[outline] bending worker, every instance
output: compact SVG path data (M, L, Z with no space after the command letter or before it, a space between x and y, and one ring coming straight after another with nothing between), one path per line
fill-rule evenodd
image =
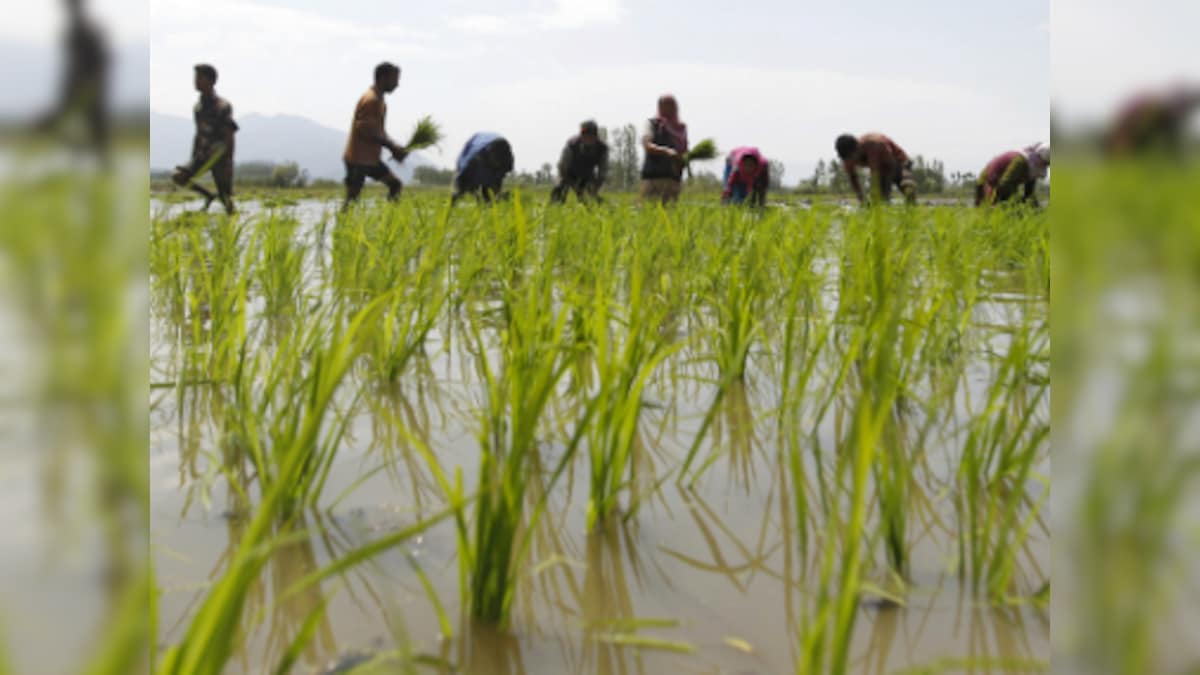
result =
M769 164L757 148L748 146L734 149L726 159L722 196L721 200L723 204L742 204L749 198L750 206L764 206L770 180Z
M845 171L860 203L864 205L867 201L858 172L859 167L865 167L870 171L872 202L888 203L893 185L899 188L908 204L916 204L916 184L912 168L912 163L905 151L886 135L873 132L858 137L848 134L841 135L836 141L835 146L838 156L842 159Z
M992 159L981 173L976 185L975 206L991 205L1005 202L1013 198L1023 186L1023 194L1020 200L1038 206L1035 192L1037 182L1046 177L1050 164L1050 147L1042 142L1027 147L1023 150L1006 152Z
M504 178L514 168L514 158L509 142L498 134L490 132L479 132L472 136L465 145L457 160L452 203L456 202L466 194L472 194L485 203L499 196Z
M582 123L579 134L569 139L563 149L558 165L560 179L558 184L551 193L551 201L558 203L565 202L568 191L574 191L580 202L589 198L600 201L599 192L607 178L609 149L606 143L600 139L596 122L589 120Z

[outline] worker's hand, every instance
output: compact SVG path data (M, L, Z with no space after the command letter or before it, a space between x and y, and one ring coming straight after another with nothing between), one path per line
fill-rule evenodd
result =
M397 145L393 145L391 149L393 157L396 162L403 162L408 155L408 151L404 147Z

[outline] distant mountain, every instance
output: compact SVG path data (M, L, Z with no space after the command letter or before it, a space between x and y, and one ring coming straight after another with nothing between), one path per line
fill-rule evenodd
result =
M267 116L251 113L234 117L240 128L237 134L235 160L239 162L260 161L280 162L293 161L308 171L311 178L342 179L345 172L341 157L345 146L347 132L327 127L307 118L291 115ZM191 119L150 112L150 168L167 169L187 161L195 128ZM418 151L401 165L388 163L401 179L407 182L412 180L412 173L418 165L436 165Z

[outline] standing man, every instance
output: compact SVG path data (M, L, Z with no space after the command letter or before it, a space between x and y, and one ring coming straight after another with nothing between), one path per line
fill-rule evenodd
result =
M232 106L228 101L216 95L215 86L218 77L216 69L208 64L195 65L194 85L201 97L194 108L194 120L196 128L190 164L176 167L172 180L179 186L186 186L205 197L203 210L207 210L214 199L219 198L228 214L233 215L234 135L239 128L232 118ZM217 189L216 195L191 181L210 169Z
M605 142L600 139L596 122L589 120L581 123L580 134L568 140L562 152L558 165L560 181L551 194L551 201L559 203L565 202L568 190L573 190L580 201L584 201L588 196L599 202L599 191L607 178L609 148Z
M38 129L44 131L53 130L74 114L78 114L86 124L89 148L106 164L108 159L109 127L108 87L110 68L110 52L107 41L100 29L84 12L81 0L66 0L65 4L68 15L68 22L64 40L65 66L58 99L53 109L41 117L37 124Z
M688 148L687 126L679 119L679 107L675 98L670 94L661 96L657 105L657 116L648 120L643 132L642 143L645 155L641 173L642 182L641 195L644 199L658 200L665 204L678 201L681 192L683 171L685 167Z
M843 134L836 139L835 147L860 204L868 203L857 171L861 167L868 167L871 178L872 201L876 203L888 203L893 186L898 187L909 205L916 204L916 184L912 169L912 163L904 150L884 134L872 132L857 138L853 135Z
M382 161L382 149L388 149L396 161L402 161L408 152L388 136L385 129L387 108L384 98L398 87L401 72L399 67L389 62L384 62L375 67L373 85L361 96L356 105L349 137L343 157L346 168L345 186L346 194L343 210L357 200L368 177L385 184L388 189L388 201L394 201L399 197L403 184Z
M473 194L485 203L491 202L493 198L499 197L504 177L514 169L514 157L509 142L498 134L491 132L480 132L473 135L466 143L457 160L452 205L467 194Z

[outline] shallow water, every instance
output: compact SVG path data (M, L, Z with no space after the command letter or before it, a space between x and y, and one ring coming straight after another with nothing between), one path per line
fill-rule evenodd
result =
M819 528L805 557L796 538L794 496L775 414L779 394L770 387L768 354L755 358L744 390L737 389L723 402L701 457L718 456L693 490L667 480L627 524L612 523L595 534L586 533L587 463L576 460L550 496L551 507L535 532L533 551L508 634L472 625L460 616L455 532L447 523L349 573L277 606L279 592L346 551L440 510L443 506L426 468L404 441L392 418L429 445L445 467L463 466L465 483L473 486L479 457L473 408L478 404L478 386L452 343L435 330L424 356L402 378L400 392L381 392L355 409L354 421L324 493L329 503L345 491L345 499L305 516L310 536L274 554L250 599L250 614L261 611L264 621L252 631L229 672L261 672L273 665L313 609L328 599L329 607L305 656L304 673L356 651L390 651L400 645L444 659L471 673L777 673L794 671L803 603L814 590L822 547ZM959 423L981 404L995 365L980 352L964 372L954 414L925 449L922 486L910 525L911 583L902 608L878 601L863 603L854 631L851 672L888 673L949 661L974 663L967 672L1011 672L986 662L1028 663L1049 661L1049 613L1032 605L992 606L976 598L957 577L953 505L944 492L956 466L946 450L964 433ZM245 517L229 510L232 503L207 456L219 442L212 414L217 388L200 384L152 390L151 436L152 538L161 599L160 647L178 640L192 610L240 537ZM698 380L704 367L683 365L683 380L659 380L644 398L660 404L644 415L639 433L646 483L662 477L682 462L716 391ZM972 324L992 351L1007 349L1005 328L1021 320L1021 300L997 274L992 300L978 305ZM152 317L152 382L171 383L177 378L176 359L185 340L165 319ZM1049 578L1049 540L1035 532L1017 578L1030 594ZM611 643L611 634L629 631L627 623L660 619L637 633L694 647L691 653ZM414 560L428 576L455 627L452 639L441 639L435 611L414 568ZM305 223L297 237L313 244L315 227L334 205L303 201L292 211ZM826 448L835 446L834 414L815 433ZM549 437L542 448L544 464L552 464L563 448ZM358 479L381 466L387 466L359 485ZM244 215L256 212L256 205L242 205Z

